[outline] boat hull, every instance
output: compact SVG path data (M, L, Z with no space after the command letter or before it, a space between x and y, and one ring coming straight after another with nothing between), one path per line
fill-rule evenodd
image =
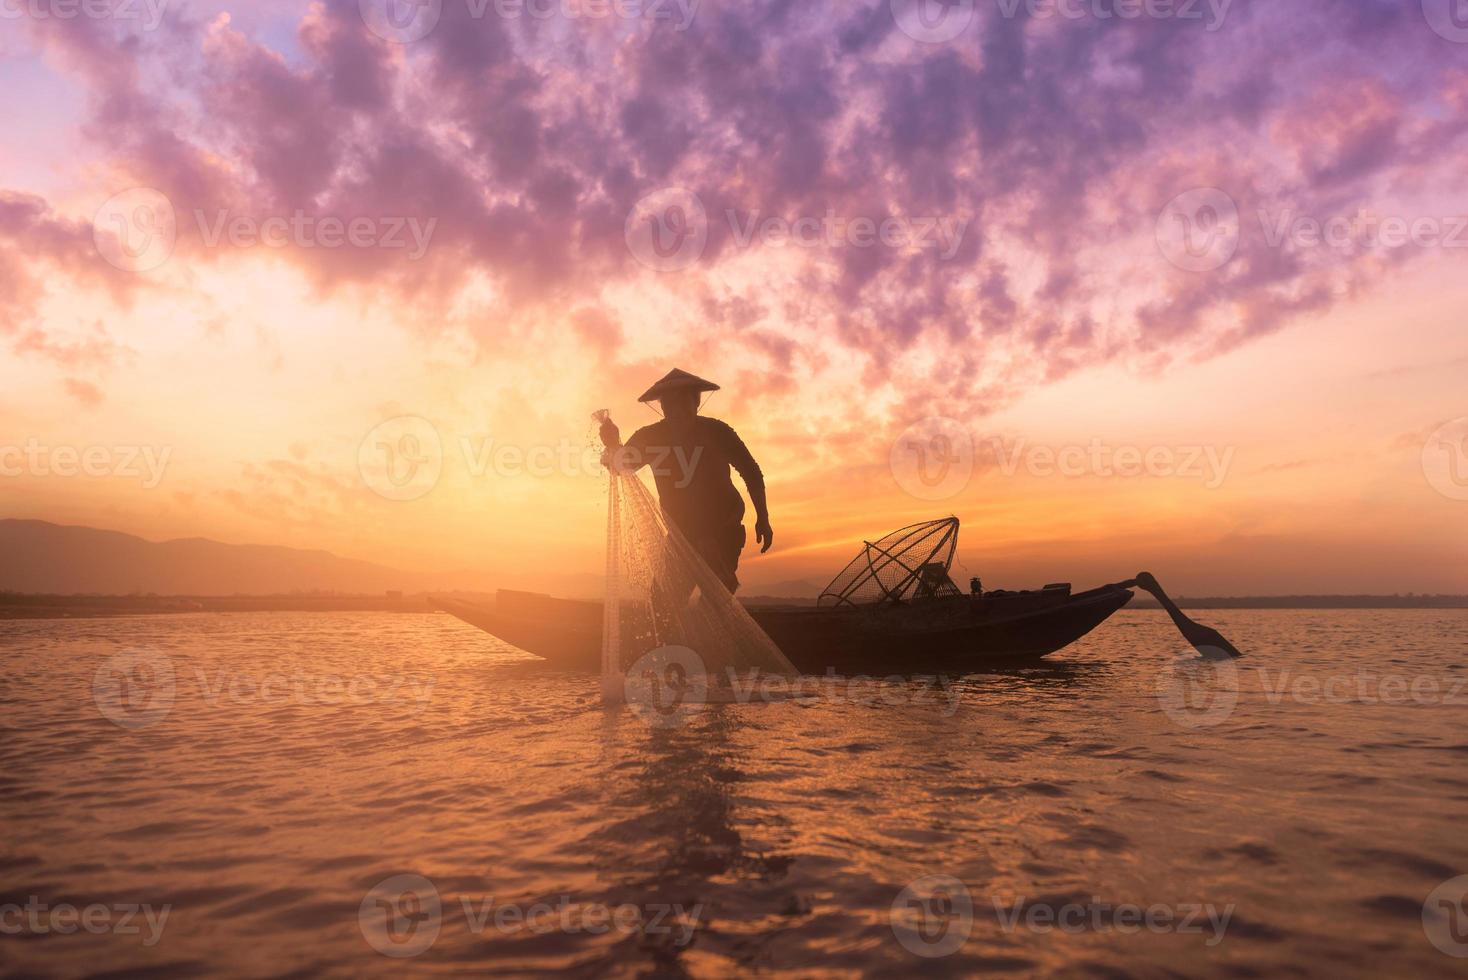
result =
M956 597L931 605L893 608L875 613L849 608L830 609L788 606L749 606L748 612L803 674L964 674L999 664L1033 661L1063 649L1093 630L1132 599L1133 592L1119 586L1108 586L1071 596L1069 589ZM602 632L602 603L502 590L493 603L470 602L450 597L432 597L435 606L513 646L564 669L594 671L599 670Z

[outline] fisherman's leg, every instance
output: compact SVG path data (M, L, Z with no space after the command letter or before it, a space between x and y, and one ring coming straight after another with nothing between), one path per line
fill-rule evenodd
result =
M726 557L725 566L727 570L726 576L721 579L732 594L736 592L740 584L736 574L741 554L746 542L746 528L740 524L732 527L727 531L724 545Z
M731 593L736 592L740 584L736 574L739 557L746 539L746 531L741 523L718 528L705 530L690 542L725 589Z

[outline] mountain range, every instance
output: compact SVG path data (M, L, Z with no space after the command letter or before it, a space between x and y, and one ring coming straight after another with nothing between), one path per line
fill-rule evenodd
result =
M168 596L280 595L297 592L329 592L370 596L392 590L407 593L456 590L490 590L486 574L469 570L438 574L412 572L314 550L274 546L228 544L200 537L157 542L115 531L21 519L0 519L0 591L42 595L102 594L113 595L154 594ZM577 598L600 598L604 584L600 575L566 572L528 573L512 586ZM791 580L753 586L750 591L769 596L815 596L821 584Z
M325 551L269 546L228 544L197 537L157 542L118 532L32 520L0 519L0 590L38 594L118 594L153 593L168 595L280 594L301 591L329 591L353 593L379 593L390 590L417 591L445 586L428 576L337 556Z
M410 572L364 561L344 558L325 551L272 546L227 544L202 537L155 542L121 532L23 519L0 519L0 591L33 595L275 596L316 592L373 597L391 591L409 594L453 590L490 591L485 574L468 571L439 574ZM1468 608L1468 595L1408 595L1379 596L1286 596L1205 598L1174 596L1187 608ZM599 598L603 584L599 575L562 572L549 578L527 578L512 585L574 598ZM820 583L804 579L753 583L740 596L746 602L799 599L810 601L821 589ZM1155 605L1149 597L1139 596L1132 607L1145 608Z

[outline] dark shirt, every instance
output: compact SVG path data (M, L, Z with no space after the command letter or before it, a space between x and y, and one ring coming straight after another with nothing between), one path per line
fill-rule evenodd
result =
M695 415L692 419L676 422L664 419L636 431L627 442L627 462L631 470L647 464L652 470L663 510L686 534L693 535L741 524L745 505L731 478L731 468L738 472L748 487L763 487L763 475L745 444L728 424L715 419Z

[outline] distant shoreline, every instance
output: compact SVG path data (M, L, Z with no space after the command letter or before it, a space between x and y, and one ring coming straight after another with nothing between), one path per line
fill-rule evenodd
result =
M70 618L102 618L118 616L176 614L197 612L366 612L429 613L437 611L427 594L332 595L301 595L167 596L41 595L0 592L0 620ZM1468 595L1428 595L1388 596L1344 596L1177 597L1178 605L1191 609L1468 609ZM743 599L749 605L814 605L814 600L807 597L780 597L756 595ZM1127 608L1158 609L1156 601L1141 595ZM444 593L488 600L488 594Z
M1269 597L1174 597L1180 607L1194 609L1468 609L1468 596L1453 595L1435 596L1291 596ZM1157 602L1149 597L1141 597L1129 604L1128 608L1161 608Z
M115 616L171 614L205 612L333 612L359 611L410 613L428 613L436 611L424 595L307 595L169 596L34 595L0 592L0 620L67 618L102 618Z

